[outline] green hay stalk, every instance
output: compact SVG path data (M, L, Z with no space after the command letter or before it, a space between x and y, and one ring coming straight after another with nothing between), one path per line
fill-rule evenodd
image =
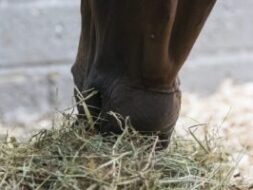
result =
M209 139L205 138L203 143L190 129L189 135L185 137L178 136L174 134L169 148L163 151L157 152L155 148L158 141L157 136L147 136L140 134L128 126L121 135L117 136L103 137L92 130L85 130L85 126L73 126L74 121L73 117L65 117L61 126L56 126L50 130L43 130L34 136L27 142L19 143L13 138L9 138L0 144L0 189L9 190L16 189L31 190L35 189L70 190L94 189L108 190L129 189L156 190L160 189L181 190L229 190L231 175L236 165L230 161L231 156L221 144L217 143L217 139L213 138ZM208 148L205 147L208 142Z

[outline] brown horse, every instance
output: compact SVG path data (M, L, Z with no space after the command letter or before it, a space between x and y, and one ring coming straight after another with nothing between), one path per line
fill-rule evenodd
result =
M132 124L136 130L144 132L159 132L159 136L161 140L168 140L175 125L179 114L181 102L181 93L179 89L178 77L178 73L190 52L204 24L216 1L217 0L81 0L82 28L77 59L72 69L75 84L81 93L89 89L95 89L98 93L86 101L94 118L101 114L105 120L96 125L101 132L107 132L120 133L122 130L118 125L115 118L108 114L109 110L118 113L125 117L129 115ZM80 117L86 112L82 106L78 106ZM167 147L169 140L162 145Z

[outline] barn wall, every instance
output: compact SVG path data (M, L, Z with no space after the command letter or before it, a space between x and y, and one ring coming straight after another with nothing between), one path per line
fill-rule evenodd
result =
M231 78L238 83L249 82L253 81L253 73L252 75L253 67L253 26L252 22L253 16L253 0L247 0L240 1L236 0L217 0L217 3L212 13L191 54L190 58L182 71L182 80L184 89L204 93L209 93L214 91L219 86L220 82L226 78Z
M53 110L61 104L60 108L71 103L72 89L72 81L70 73L70 67L75 58L80 30L79 0L0 0L0 121L29 121L34 119L42 114ZM238 82L245 82L253 80L252 72L253 68L253 39L252 41L253 27L252 21L253 15L253 0L247 0L239 1L237 0L218 0L218 2L186 65L181 73L183 89L202 92L210 92L214 90L225 77L233 77Z

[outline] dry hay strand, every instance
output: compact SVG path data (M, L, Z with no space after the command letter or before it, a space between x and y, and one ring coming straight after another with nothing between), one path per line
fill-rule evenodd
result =
M170 145L166 150L160 151L156 151L155 147L158 142L158 136L146 136L137 132L130 127L126 127L123 133L117 136L115 135L104 137L96 133L92 127L87 128L88 122L76 125L73 117L68 115L68 117L63 118L61 126L55 126L49 130L43 130L35 135L28 141L20 143L13 137L7 137L0 145L0 189L13 190L13 189L32 190L56 189L67 190L80 190L84 189L93 190L139 189L144 190L169 189L173 190L194 189L204 190L208 189L217 190L223 190L243 189L230 183L237 163L220 143L222 139L209 134L202 141L195 136L195 132L190 128L188 135L183 137L173 134L172 140Z

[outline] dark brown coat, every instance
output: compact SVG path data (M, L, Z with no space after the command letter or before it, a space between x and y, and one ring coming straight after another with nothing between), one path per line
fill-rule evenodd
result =
M130 116L131 122L137 130L147 132L160 132L161 139L168 139L177 121L180 109L181 97L177 76L179 71L190 52L206 20L216 1L215 0L81 0L82 28L78 53L76 62L72 68L75 84L81 92L90 89L94 89L99 93L86 101L92 113L96 118L100 112L106 120L100 123L98 128L103 132L113 132L117 133L121 131L117 124L115 119L107 114L111 110L124 116ZM79 114L84 114L83 108L78 106Z

